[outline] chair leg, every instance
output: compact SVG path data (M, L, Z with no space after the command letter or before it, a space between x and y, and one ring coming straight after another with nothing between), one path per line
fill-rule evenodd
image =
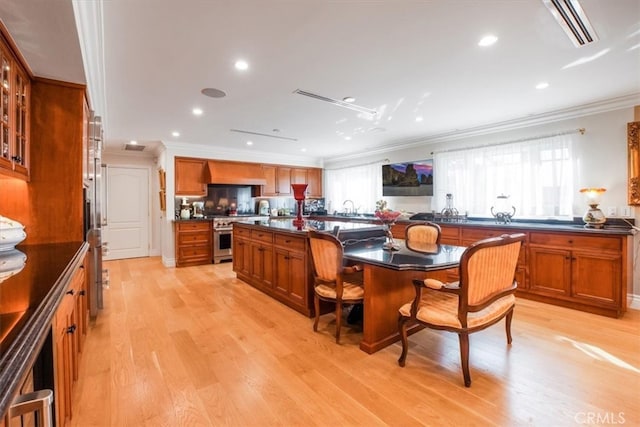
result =
M470 387L471 383L469 368L469 337L468 333L459 333L459 341L460 345L461 361L463 373L465 387Z
M314 332L317 332L318 325L320 313L320 304L318 295L314 293L314 298L315 318L313 328Z
M506 315L505 324L507 339L507 343L510 344L512 343L511 326L512 319L513 315L513 309L511 309L511 311Z
M336 343L339 344L341 328L342 320L342 303L340 302L336 302Z
M402 352L398 360L399 366L404 367L405 365L408 349L407 324L410 318L405 317L399 314L398 325L399 333L401 338L402 344Z

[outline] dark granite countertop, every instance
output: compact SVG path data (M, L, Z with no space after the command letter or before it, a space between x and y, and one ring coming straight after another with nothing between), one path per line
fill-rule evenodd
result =
M22 381L33 364L50 330L53 317L73 273L83 261L89 245L83 241L51 244L17 246L16 251L0 252L0 278L5 277L4 281L0 282L0 414L4 414L17 394ZM24 266L19 272L11 275L8 269L21 254L26 255Z
M637 233L632 227L621 219L615 218L609 219L603 229L585 228L581 220L568 221L554 220L514 220L510 223L496 223L494 219L476 218L470 218L463 221L432 221L444 226L448 225L464 227L485 227L490 228L532 230L541 231L559 231L600 234L631 235ZM375 217L364 215L347 217L335 215L326 215L328 216L316 217L318 219L350 221L359 223L376 221ZM417 220L401 219L396 222L408 224L421 221Z
M301 227L294 224L295 218L266 218L262 220L244 221L245 224L257 225L279 231L284 231L296 233L305 233L309 230L332 231L335 227L339 227L340 232L360 230L377 230L381 229L381 224L367 223L334 219L329 220L325 219L321 220L304 217L304 223Z

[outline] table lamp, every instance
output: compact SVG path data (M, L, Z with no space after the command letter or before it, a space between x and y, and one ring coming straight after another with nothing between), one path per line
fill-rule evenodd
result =
M601 195L607 190L603 188L583 188L579 190L587 197L587 203L590 207L588 211L584 214L583 219L586 228L595 228L599 229L604 227L604 223L606 222L606 218L603 212L598 207Z

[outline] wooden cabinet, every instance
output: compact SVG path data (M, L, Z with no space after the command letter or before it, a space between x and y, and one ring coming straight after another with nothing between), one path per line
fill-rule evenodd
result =
M307 171L307 179L306 183L308 184L307 191L307 198L319 198L323 197L323 169L319 168L309 168Z
M503 226L476 226L469 224L441 224L442 232L441 243L468 246L478 240L507 233L523 232L526 236L524 244L521 250L516 273L518 284L517 296L612 317L620 317L626 310L626 300L627 288L632 282L632 244L633 236L596 233L561 231L531 231L527 229L520 229L514 224Z
M260 288L269 290L273 288L273 233L260 230L251 230L250 245L250 257L251 261L250 266L250 276L253 284Z
M587 236L569 233L564 234L531 232L529 245L530 265L529 287L528 291L542 297L553 298L564 302L569 306L609 315L620 316L626 309L626 291L624 253L626 252L623 238L610 236Z
M262 188L262 196L288 196L292 194L291 185L291 168L286 166L262 165L266 183Z
M212 262L212 226L211 221L205 220L195 220L191 221L181 221L175 222L175 244L176 266L179 267L194 265L208 264Z
M29 166L29 142L30 104L30 92L31 84L30 79L4 37L0 34L0 172L8 175L22 178L28 180L30 175Z
M74 383L78 378L79 360L87 325L86 321L88 313L86 302L86 258L84 263L76 270L68 286L61 302L54 316L52 324L54 370L54 398L56 425L63 426L73 415L72 394Z
M233 234L233 241L232 247L233 253L233 270L245 276L249 276L251 271L251 255L250 234L250 230L246 228L234 225Z
M187 158L175 157L175 196L206 196L207 192L207 187L204 176L207 161L203 159Z
M234 227L233 247L234 251L233 268L239 278L299 312L307 316L313 315L311 281L307 251L306 236L293 234L288 232L270 231L258 226L236 223Z
M322 197L322 168L302 168L285 166L269 165L263 165L263 171L267 183L262 188L262 196L293 196L291 184L308 184L305 195L309 198Z
M281 234L276 234L274 244L275 267L274 290L284 298L288 305L304 310L308 308L306 287L307 279L307 259L306 255L307 251L306 238Z

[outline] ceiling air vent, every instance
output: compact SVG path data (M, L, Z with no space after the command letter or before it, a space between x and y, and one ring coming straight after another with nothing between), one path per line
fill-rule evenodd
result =
M298 89L297 89L292 92L294 93L313 98L322 101L330 103L335 105L353 110L373 116L377 115L377 110L364 107L351 103L326 97L321 95L316 94Z
M542 0L542 1L571 40L576 47L580 47L597 41L598 37L587 17L578 0Z
M146 147L146 146L138 144L131 144L129 143L124 145L124 150L127 151L135 151L139 152L143 151Z

